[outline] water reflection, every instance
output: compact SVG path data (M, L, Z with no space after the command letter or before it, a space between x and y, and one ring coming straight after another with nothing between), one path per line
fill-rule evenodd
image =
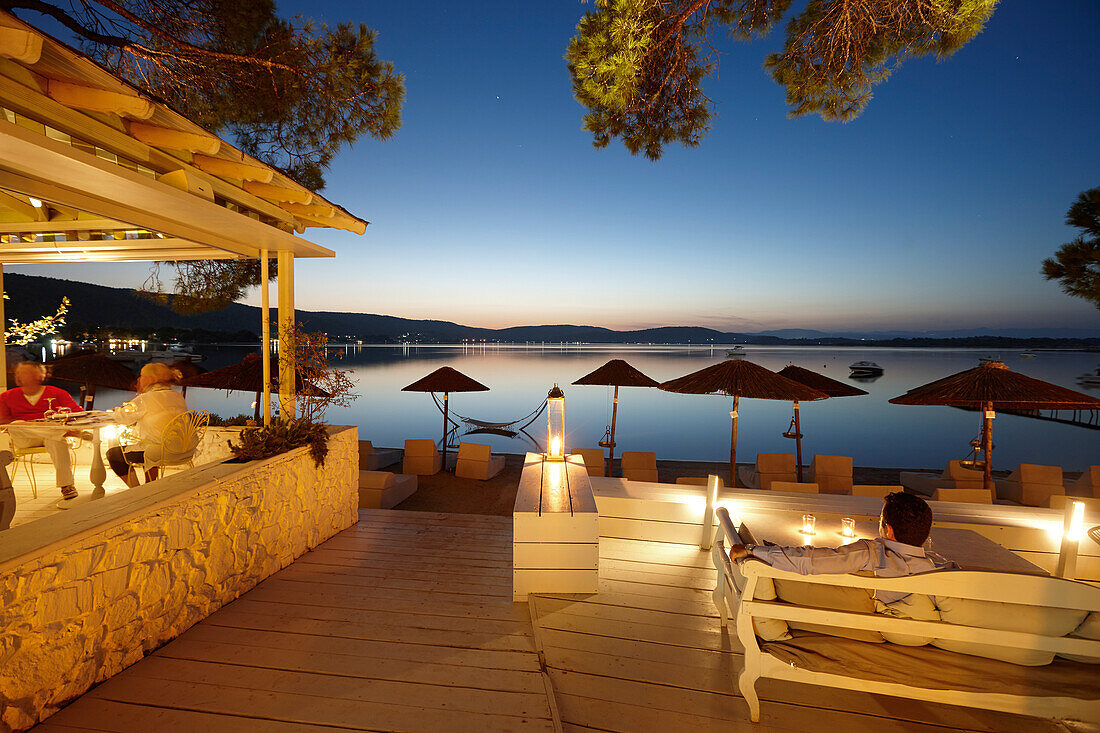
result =
M622 358L659 382L678 377L726 358L726 347L583 346L534 344L507 347L488 345L429 346L348 346L335 350L338 364L357 382L360 400L327 416L330 422L360 426L360 436L380 446L401 446L406 438L439 438L440 416L428 395L400 392L401 388L447 363L490 387L490 391L452 395L451 408L485 422L507 423L535 410L554 383L567 385L612 358ZM944 407L891 406L886 400L931 381L974 366L987 351L931 349L840 349L824 347L745 347L746 358L775 371L792 362L844 382L849 380L848 365L863 359L881 364L884 374L855 379L869 392L867 396L802 403L801 420L806 461L815 453L853 456L857 465L934 468L966 455L970 438L978 431L978 414ZM654 389L626 387L620 391L616 454L626 450L656 451L660 458L722 461L729 456L729 409L704 396L675 394ZM1058 465L1073 471L1100 462L1100 431L997 413L995 466L1010 468L1021 462ZM748 462L758 452L794 452L793 442L781 436L791 421L792 403L745 399L740 404L739 457ZM595 447L611 420L611 388L575 386L566 388L568 446ZM1079 375L1096 370L1098 355L1078 352L1039 352L1034 360L1004 355L1010 368L1075 390ZM250 412L251 395L192 388L187 395L189 404L225 415ZM204 366L212 370L238 361L252 348L203 346ZM521 452L532 447L524 438L481 432L472 437L499 452ZM105 408L122 401L123 395L105 394L99 398ZM534 424L527 431L538 438L545 426Z

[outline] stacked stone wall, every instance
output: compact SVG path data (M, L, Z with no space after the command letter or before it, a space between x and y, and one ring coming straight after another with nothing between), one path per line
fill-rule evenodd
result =
M174 475L153 484L179 484L179 494L166 497L164 488L150 495L149 507L127 507L125 515L77 532L71 539L0 562L0 732L28 728L92 686L129 666L320 543L358 521L358 446L356 429L334 430L326 463L317 468L304 448L251 464L223 464ZM81 526L79 514L108 508L113 496L39 522L59 521ZM0 533L0 552L3 545L9 531Z

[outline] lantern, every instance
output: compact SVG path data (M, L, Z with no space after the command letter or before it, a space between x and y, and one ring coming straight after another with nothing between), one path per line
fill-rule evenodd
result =
M547 444L546 461L564 461L566 453L565 446L565 415L564 394L556 383L548 393L546 410L547 420Z

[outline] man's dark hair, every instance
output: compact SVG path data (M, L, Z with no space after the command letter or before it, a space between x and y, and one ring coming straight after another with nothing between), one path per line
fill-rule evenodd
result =
M892 528L896 541L913 546L922 546L929 536L933 518L931 509L922 498L902 492L895 492L885 496L882 514L883 522Z

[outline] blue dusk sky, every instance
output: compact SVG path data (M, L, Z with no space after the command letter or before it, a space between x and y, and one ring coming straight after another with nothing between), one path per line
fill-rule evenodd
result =
M713 128L699 148L669 147L658 163L632 156L617 142L599 152L581 126L583 110L573 98L563 53L586 6L579 2L394 2L315 0L311 3L282 1L280 11L326 22L361 21L379 31L377 51L406 75L404 125L391 141L364 139L338 156L329 174L325 196L372 222L365 236L309 228L307 237L338 252L335 260L300 260L296 275L300 309L358 311L496 327L544 323L580 323L620 328L691 324L742 331L778 328L939 330L983 327L1100 329L1100 310L1066 295L1040 275L1041 260L1077 234L1062 219L1079 192L1100 185L1100 4L1094 0L1002 1L983 33L947 61L910 60L879 88L864 115L848 124L788 118L782 91L762 70L764 56L782 45L782 31L754 43L721 42L721 70L705 86L717 106ZM19 267L11 270L126 286L141 285L147 265Z

